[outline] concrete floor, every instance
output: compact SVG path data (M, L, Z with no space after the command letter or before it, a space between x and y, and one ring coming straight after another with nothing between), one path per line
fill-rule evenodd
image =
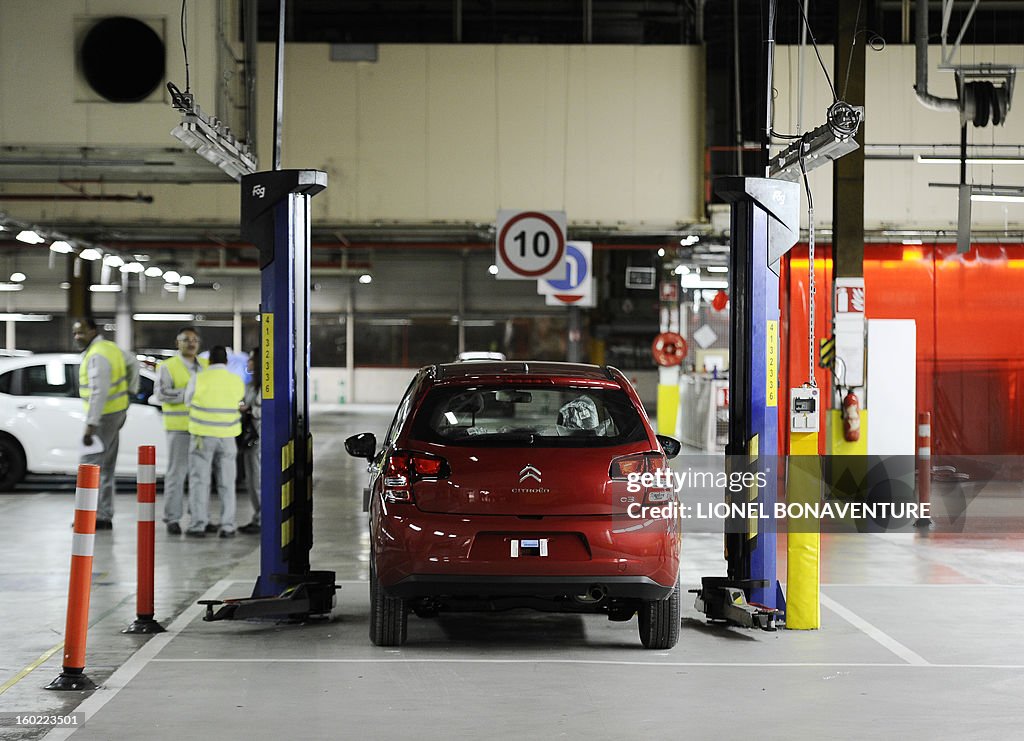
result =
M365 465L343 454L345 436L367 430L383 435L391 413L371 410L361 413L326 411L314 416L316 468L313 568L335 570L341 588L331 620L307 625L248 622L203 623L197 598L249 595L258 567L257 538L187 540L157 531L156 616L169 632L149 639L119 633L134 617L135 563L134 497L128 490L118 497L114 531L97 535L86 673L103 687L91 693L58 693L41 689L60 673L74 487L46 481L0 497L0 713L82 712L84 722L71 734L74 739L266 739L558 737L569 738L805 738L997 739L1019 736L1024 679L1024 641L1019 637L1024 601L1024 536L824 535L822 570L822 630L767 633L706 625L686 594L681 641L672 651L650 652L640 648L635 623L611 623L597 616L561 616L519 611L494 615L450 615L428 621L410 616L409 643L400 649L377 649L368 642L367 536L360 500ZM684 542L683 587L696 587L700 576L724 573L720 534L692 534ZM0 739L32 739L46 736L46 728L17 728L9 716L0 716ZM239 497L239 522L247 522L247 504ZM66 738L68 731L53 731L47 738Z

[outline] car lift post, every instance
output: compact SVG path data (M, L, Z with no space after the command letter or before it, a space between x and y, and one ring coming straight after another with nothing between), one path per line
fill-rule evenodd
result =
M742 502L758 503L768 519L731 520L726 524L725 545L728 577L703 577L695 606L711 620L725 620L749 627L773 629L776 611L784 608L776 571L776 530L772 515L776 498L778 461L778 387L779 259L796 242L799 232L799 185L794 182L752 177L728 177L716 181L716 193L731 204L731 250L730 254L731 304L729 393L730 401L729 437L726 449L727 472L765 472L766 485L731 497Z
M312 447L309 429L308 377L309 373L310 225L310 198L326 188L327 174L316 170L278 170L256 173L242 177L241 236L258 247L261 276L261 355L259 373L262 397L261 439L261 550L260 573L251 598L208 602L205 620L240 619L278 615L299 618L330 613L334 603L334 571L310 571L309 552L312 547ZM215 613L212 607L224 605Z

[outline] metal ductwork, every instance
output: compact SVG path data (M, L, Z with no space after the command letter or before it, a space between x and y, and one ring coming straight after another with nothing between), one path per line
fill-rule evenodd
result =
M936 110L960 111L960 103L958 99L952 98L944 98L933 95L928 92L928 0L916 0L916 36L915 40L916 48L916 74L915 89L918 100L927 107Z

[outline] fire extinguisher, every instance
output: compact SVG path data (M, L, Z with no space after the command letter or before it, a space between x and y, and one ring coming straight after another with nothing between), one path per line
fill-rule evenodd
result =
M842 401L843 432L844 438L847 442L857 442L860 438L860 410L858 398L850 388Z

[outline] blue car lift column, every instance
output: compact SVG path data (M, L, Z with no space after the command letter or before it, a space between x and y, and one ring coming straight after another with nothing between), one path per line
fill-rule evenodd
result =
M251 598L208 602L206 620L237 619L276 615L298 618L329 614L334 605L335 572L310 570L309 553L312 547L312 445L309 427L308 379L309 373L310 226L310 198L326 188L327 174L316 170L275 170L242 177L241 236L258 247L261 276L261 356L259 374L262 394L261 445L261 549L260 572Z
M765 484L737 494L727 494L732 504L761 505L749 509L765 513L766 518L742 517L727 520L725 538L727 577L703 577L695 607L711 620L724 620L749 627L774 629L776 611L784 608L776 570L776 527L772 516L776 497L778 461L778 424L779 290L778 267L781 256L795 243L799 232L799 187L797 183L763 178L730 177L716 181L716 193L731 204L731 252L730 256L731 306L729 391L730 409L726 464L730 476L745 472L764 472Z

